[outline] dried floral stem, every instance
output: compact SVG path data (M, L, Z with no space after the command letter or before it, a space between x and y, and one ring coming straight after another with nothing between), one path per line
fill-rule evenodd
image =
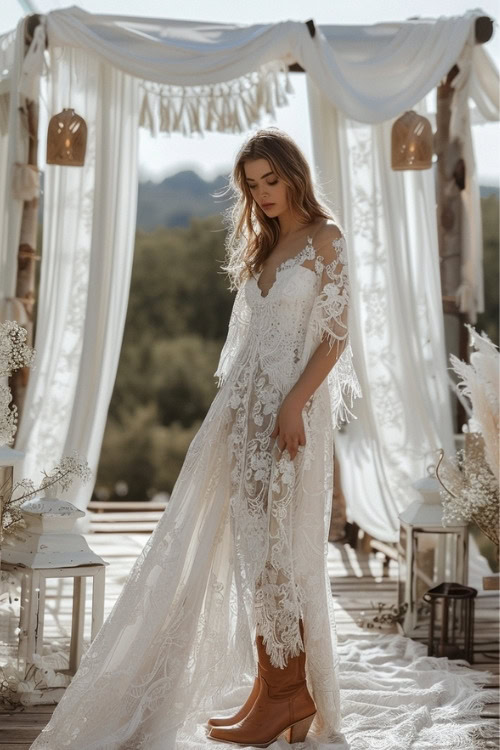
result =
M57 464L48 475L44 470L41 482L36 486L29 480L24 479L16 483L10 492L0 499L1 520L0 527L0 542L3 533L8 530L10 534L13 529L20 526L24 528L25 524L20 506L26 499L45 492L50 486L59 485L62 490L66 490L71 484L75 477L81 478L84 482L90 480L91 472L87 462L74 452L72 456L66 456ZM21 487L24 491L16 497L13 496Z
M497 561L499 556L499 483L498 450L500 429L498 383L500 372L500 358L498 348L492 343L484 332L480 335L467 323L470 336L470 344L478 350L470 355L470 363L463 362L451 353L450 360L454 370L461 379L456 388L471 401L472 416L465 431L465 449L460 449L449 459L444 456L444 450L439 448L439 459L435 468L435 475L442 488L440 492L443 508L443 526L450 522L466 523L473 522L489 540L497 546Z
M440 448L438 451L440 455L439 460L435 468L435 476L438 480L446 492L455 498L457 497L442 481L439 475L438 470L444 456L444 449Z

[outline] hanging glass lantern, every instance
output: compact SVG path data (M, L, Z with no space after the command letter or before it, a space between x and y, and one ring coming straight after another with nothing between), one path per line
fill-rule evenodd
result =
M411 110L406 112L393 123L391 134L391 165L393 170L415 170L428 169L432 167L433 144L433 135L431 125L428 119Z
M420 493L421 498L413 503L399 515L400 523L400 535L398 547L399 578L398 591L398 606L402 607L406 601L407 607L403 623L403 630L406 635L417 640L427 640L430 612L429 605L423 599L423 595L431 588L443 582L456 582L466 585L468 574L468 524L443 525L441 497L439 492L440 484L436 478L428 476L411 484Z
M83 166L85 157L87 137L87 127L83 118L76 114L73 108L64 108L62 112L53 116L49 123L47 138L47 164L52 164L72 166Z
M472 665L474 658L474 606L477 589L455 583L443 583L427 591L424 595L424 600L430 603L431 609L428 642L428 655L453 659L465 659Z

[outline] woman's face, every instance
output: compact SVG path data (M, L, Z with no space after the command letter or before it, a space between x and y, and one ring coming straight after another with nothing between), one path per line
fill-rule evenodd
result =
M244 170L247 184L254 200L261 208L268 217L277 217L288 211L287 194L287 187L282 181L273 171L267 159L261 158L253 160L249 160L244 163Z

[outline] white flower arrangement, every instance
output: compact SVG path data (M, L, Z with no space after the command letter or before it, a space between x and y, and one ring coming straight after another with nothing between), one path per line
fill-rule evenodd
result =
M37 494L45 492L48 488L57 485L62 490L66 490L77 476L86 482L91 476L89 465L74 452L73 455L64 457L49 473L43 472L44 476L37 486L30 480L24 479L18 482L11 489L9 479L0 488L0 544L3 540L5 531L11 533L17 528L26 526L19 507L25 500ZM0 324L0 377L6 379L16 370L33 364L35 357L35 350L26 344L27 331L15 321L6 321ZM15 404L11 405L12 397L8 383L1 383L0 388L0 445L8 445L13 442L17 426L17 408Z
M5 379L11 376L15 370L32 365L35 357L35 351L26 344L27 330L14 321L6 321L0 324L0 378ZM0 383L0 445L10 445L13 441L17 426L17 405L11 405L12 396L7 383Z
M498 387L500 372L500 357L498 349L483 331L480 336L470 324L466 324L470 335L470 345L477 349L471 355L469 364L450 354L453 370L463 379L457 384L458 394L467 396L471 403L469 427L465 432L465 450L461 449L451 458L444 457L444 451L440 449L440 458L436 468L436 475L443 488L440 492L443 506L443 525L451 520L474 523L496 545L498 558L499 534L499 442L500 424Z
M9 705L49 702L53 702L69 683L68 676L56 671L59 667L66 667L63 654L59 652L42 656L32 653L32 662L23 675L11 661L0 666L0 704ZM71 456L64 456L49 473L42 471L43 479L37 485L29 479L23 479L12 485L10 477L0 487L0 545L7 533L17 538L16 529L27 527L20 506L28 499L39 494L45 494L49 488L58 488L62 491L67 490L77 476L84 482L90 479L91 471L87 461L74 452ZM35 350L26 344L27 330L14 321L6 321L0 324L0 446L12 444L17 427L18 413L16 405L12 403L12 396L7 379L15 370L32 365L36 355Z
M57 704L63 696L66 689L71 684L72 676L63 671L68 669L68 657L55 645L50 646L44 645L44 655L32 654L32 661L24 673L12 662L0 666L0 704L8 708L15 708L21 705ZM84 642L82 649L84 655L88 649L90 644Z
M20 507L27 499L45 493L48 488L57 486L61 491L67 490L77 476L84 482L89 480L93 476L86 460L79 457L75 451L71 456L66 456L47 474L44 470L42 479L36 486L30 479L23 479L18 482L10 489L7 481L0 489L0 506L1 512L0 535L0 544L6 532L15 535L15 530L26 526Z
M15 529L26 527L20 507L24 501L38 494L44 493L49 487L57 486L64 492L77 476L83 481L88 481L92 475L86 460L82 459L74 452L72 456L65 456L49 473L43 472L43 478L37 486L30 479L23 479L10 488L10 481L6 480L0 487L0 545L6 533L14 533ZM0 324L0 378L9 378L15 370L32 365L36 355L35 350L26 344L27 331L15 321L6 321ZM17 408L15 404L11 405L12 397L8 384L0 384L0 446L12 444L17 427Z

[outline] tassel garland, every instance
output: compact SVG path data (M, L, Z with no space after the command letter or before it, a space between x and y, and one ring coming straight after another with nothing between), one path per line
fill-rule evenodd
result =
M261 66L259 70L234 80L210 85L190 86L180 86L154 83L143 81L141 85L144 91L139 120L140 126L148 129L155 138L159 132L179 132L187 136L208 131L242 133L259 123L263 112L275 118L275 108L286 106L288 102L288 94L293 93L293 88L290 82L288 67L283 61L275 61ZM285 74L285 81L280 77L280 73Z

